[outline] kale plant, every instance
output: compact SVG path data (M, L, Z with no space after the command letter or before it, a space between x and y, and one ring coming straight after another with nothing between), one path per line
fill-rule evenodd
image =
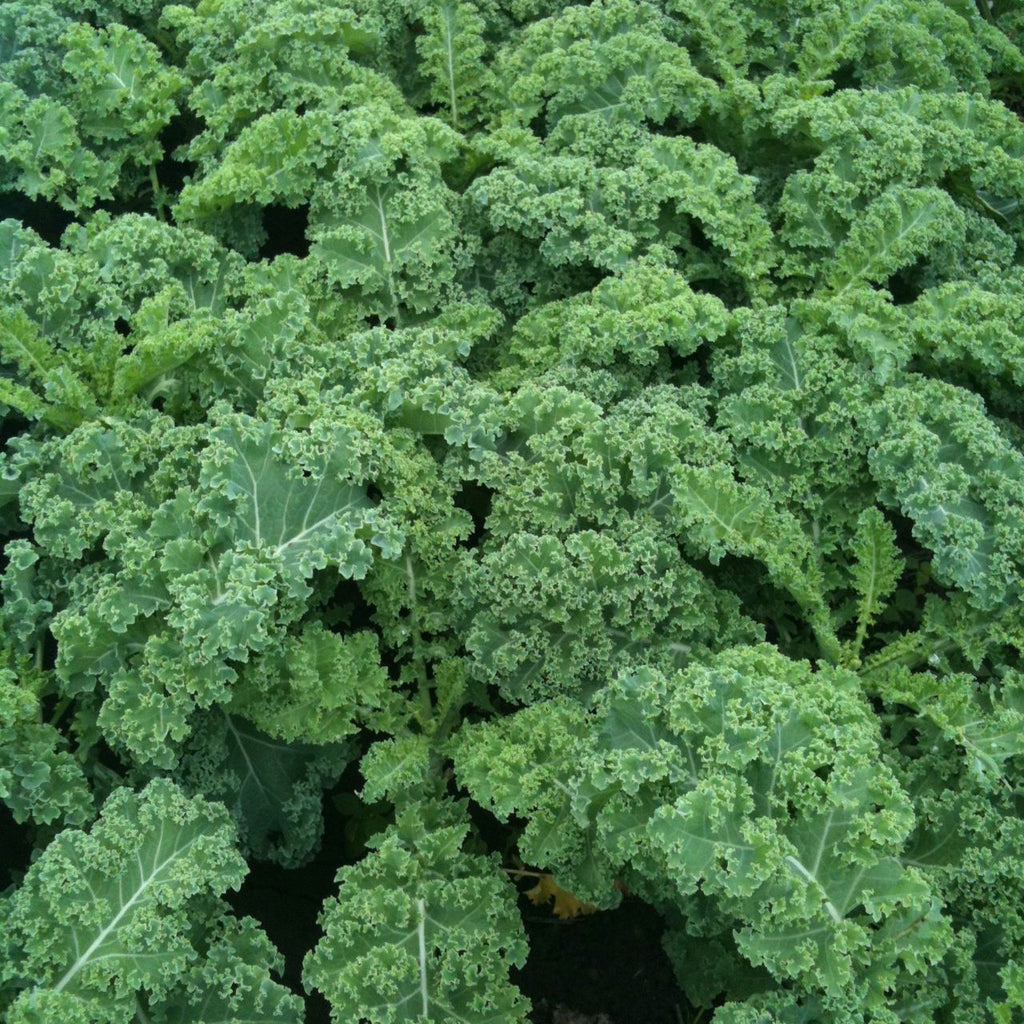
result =
M0 3L0 530L0 789L10 850L24 848L0 890L0 1015L10 1024L279 1024L304 1020L305 998L277 980L283 959L258 924L224 899L257 861L300 871L321 846L325 798L373 833L339 868L302 975L342 1024L512 1024L529 1020L530 1002L509 979L529 954L510 867L542 873L551 889L609 912L629 893L662 915L666 950L692 1011L717 1024L1000 1024L1024 1020L1024 279L1024 15L1015 0L383 0L14 0Z

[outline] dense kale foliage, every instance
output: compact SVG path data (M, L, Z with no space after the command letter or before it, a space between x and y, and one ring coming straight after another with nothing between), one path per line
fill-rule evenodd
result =
M0 1015L11 1024L215 1024L302 1021L304 1000L274 979L282 959L256 923L222 899L261 860L299 870L320 847L324 793L358 762L363 789L334 797L366 844L361 859L341 866L303 973L341 1022L524 1023L531 1007L508 976L529 954L510 873L541 872L548 890L610 910L629 892L666 920L665 946L694 1016L724 1024L1006 1024L1024 1018L1024 240L1024 13L1006 0L608 0L572 6L547 0L17 0L0 3L0 209L0 409L5 444L0 457L0 797L31 850L0 892ZM486 813L507 824L502 850L477 824Z

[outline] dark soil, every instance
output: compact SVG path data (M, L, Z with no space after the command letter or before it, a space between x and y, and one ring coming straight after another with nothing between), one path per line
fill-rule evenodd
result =
M618 909L562 921L531 906L523 911L530 944L530 954L526 967L512 978L533 1003L532 1024L562 1024L571 1017L563 1011L570 1010L589 1018L604 1015L603 1024L675 1024L688 1018L689 1004L675 982L673 971L660 943L664 923L655 910L641 900L626 898Z

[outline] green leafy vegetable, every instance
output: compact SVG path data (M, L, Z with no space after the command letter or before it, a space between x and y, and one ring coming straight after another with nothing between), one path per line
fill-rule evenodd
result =
M622 900L643 900L662 918L677 1018L690 1024L1008 1024L1021 1018L1024 933L1024 403L1024 19L1012 0L601 0L560 5L549 0L6 0L0 3L0 556L0 1017L15 1024L279 1024L311 1018L322 996L336 1022L508 1024L530 1020L528 946L514 879L613 921Z

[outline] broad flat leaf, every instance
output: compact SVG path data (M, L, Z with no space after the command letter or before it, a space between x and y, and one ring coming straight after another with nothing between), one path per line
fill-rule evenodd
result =
M5 361L13 362L28 380L43 385L59 364L59 357L26 314L21 310L1 310L0 315L0 353Z
M852 843L857 819L864 811L858 807L854 813L834 808L820 815L807 817L786 831L786 836L794 846L794 853L784 855L783 864L797 878L810 917L819 906L830 920L837 922L865 903L871 910L908 893L926 894L926 887L906 872L895 858L886 858L866 864L851 863L848 856L843 856L845 846Z
M617 752L617 764L622 766L622 772L632 778L648 780L664 778L675 784L696 785L700 762L695 746L668 730L660 720L659 710L643 692L634 679L627 677L618 684L626 696L614 696L608 702L598 739L599 750ZM631 782L626 791L635 792L636 784ZM639 678L650 678L650 674L640 671Z
M372 562L369 545L357 535L370 522L373 505L362 485L350 482L351 465L345 433L341 430L315 465L302 467L289 460L283 448L284 439L272 424L237 415L231 422L213 431L200 476L201 487L209 493L199 501L200 511L209 513L230 537L234 545L247 545L277 560L292 592L302 595L302 582L316 570L333 563L345 577L362 578Z
M669 677L648 668L616 680L599 706L601 763L576 755L590 781L580 788L574 768L562 770L566 789L576 788L575 817L595 820L597 848L631 869L664 892L664 879L671 879L676 905L686 915L703 906L731 930L743 921L741 951L779 977L813 977L814 984L838 994L847 988L863 950L870 946L880 965L920 954L925 961L943 954L949 933L937 917L934 933L919 950L917 926L905 931L888 925L895 919L924 920L933 912L933 897L921 876L895 858L912 820L907 798L877 760L878 738L855 676L842 668L813 671L766 646L737 648ZM671 765L674 757L690 772L652 771L652 764ZM633 704L637 715L622 714L621 704ZM886 929L884 940L873 937L872 927Z
M59 644L57 662L58 673L71 692L83 692L94 688L95 678L115 672L143 649L147 641L160 630L160 622L150 616L154 611L166 609L169 603L162 587L145 588L126 581L120 585L112 575L89 574L88 579L97 589L96 600L84 600L73 609L69 608L54 618L52 631ZM112 621L108 613L108 601L118 608L117 618Z
M676 513L691 531L690 535L705 547L713 563L717 563L726 551L733 550L751 554L763 546L765 537L772 537L776 542L780 534L780 524L766 494L750 486L738 483L724 467L713 470L681 466L676 475L673 493ZM797 525L794 521L787 532L793 534Z
M802 969L810 972L825 990L838 993L849 986L853 974L845 947L864 942L862 916L854 913L862 904L873 910L877 906L887 915L886 923L898 914L908 914L911 923L928 918L932 902L927 884L892 857L865 865L845 863L834 851L844 823L830 815L803 823L804 844L797 854L785 857L785 866L791 871L796 885L791 897L799 902L802 896L808 909L815 903L822 909L819 914L779 916L758 921L739 932L736 939L744 955L778 973ZM944 951L946 936L937 933L932 943L908 927L884 936L890 941L874 940L874 955L879 966L902 955L938 960ZM781 888L775 898L783 898Z
M402 796L417 792L430 763L430 738L420 733L376 741L360 762L360 770L366 782L359 794L364 803L370 804L386 798L396 802Z
M183 83L178 71L166 66L157 47L138 32L116 23L97 30L80 22L67 33L68 52L63 65L74 81L72 100L83 136L100 140L122 140L134 136L155 136L176 112L175 95Z

